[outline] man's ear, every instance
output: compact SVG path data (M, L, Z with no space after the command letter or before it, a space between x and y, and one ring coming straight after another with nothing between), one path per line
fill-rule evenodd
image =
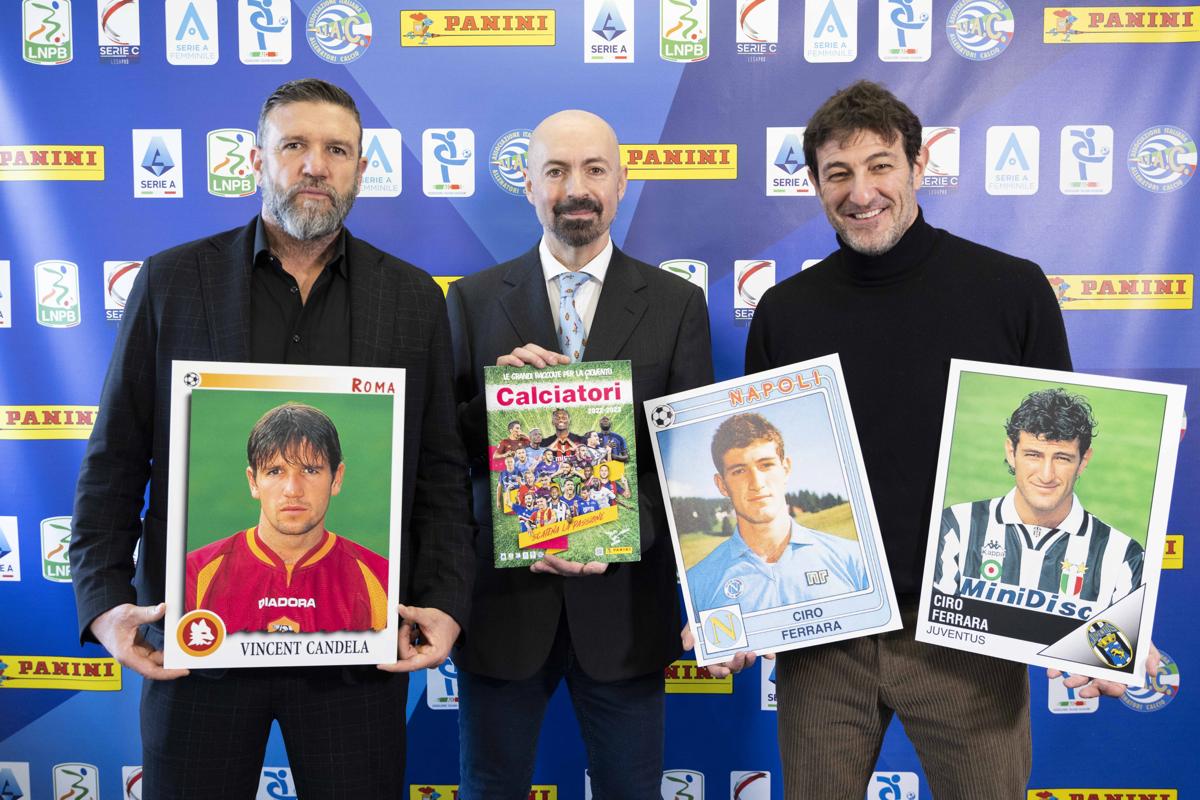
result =
M251 467L247 467L246 472L249 488L252 498L259 499L259 494L255 478L255 470Z

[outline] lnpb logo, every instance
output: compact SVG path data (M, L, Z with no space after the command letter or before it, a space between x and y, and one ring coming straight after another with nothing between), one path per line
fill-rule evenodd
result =
M634 0L584 0L584 63L633 63L635 59L635 13Z
M292 39L291 34L292 14L290 0L239 0L238 12L239 48L239 58L242 63L249 65L290 63L292 56Z
M53 797L63 800L99 800L99 771L94 765L73 762L57 764L52 769Z
M59 65L71 62L73 50L70 0L23 0L22 7L23 41L23 59L30 63L42 65Z
M453 9L449 10L404 10L400 12L402 27L401 47L530 46L554 46L556 41L556 12L552 9Z
M730 797L734 800L770 800L770 772L763 770L756 771L731 771L730 776Z
M1067 125L1061 130L1059 154L1060 158L1059 187L1063 195L1104 195L1110 193L1112 188L1113 148L1113 131L1110 126L1094 124Z
M0 147L0 181L53 180L104 181L104 146L56 145L11 145Z
M1038 191L1040 134L1037 126L993 126L988 128L986 139L986 166L985 189L990 195L1032 195Z
M629 144L620 146L621 163L628 167L628 178L634 180L680 180L701 179L732 180L737 178L737 162L738 146L733 144L684 145L664 144Z
M103 261L106 321L119 321L123 318L125 306L133 283L143 263L139 261Z
M1044 42L1055 44L1160 43L1200 41L1200 6L1131 6L1109 7L1050 6L1045 8L1043 22Z
M207 133L208 193L220 197L246 197L256 192L256 179L251 164L251 153L255 146L255 134L249 130L239 129L217 129Z
M714 677L707 668L698 666L696 660L678 660L664 668L665 691L669 694L733 694L733 678L730 674L722 678Z
M1184 539L1183 535L1177 535L1168 534L1165 539L1164 555L1162 565L1162 569L1183 569L1184 563ZM0 574L0 580L4 576Z
M878 57L884 62L922 62L930 59L932 48L932 0L880 0L878 23L879 34Z
M13 406L0 406L0 440L65 439L89 439L98 406L39 406L17 405Z
M65 328L77 326L81 319L79 286L77 265L69 261L45 260L34 265L36 306L36 317L38 324L53 328Z
M69 556L69 548L71 536L71 516L59 516L43 519L40 524L42 555L42 573L46 580L58 583L71 583L71 574Z
M805 2L805 14L804 33L805 39L804 54L806 61L813 63L836 63L854 61L857 55L857 0L821 0L817 2Z
M888 771L872 773L868 789L868 800L917 800L919 793L919 780L915 772L895 772Z
M803 127L766 127L766 165L765 194L770 197L787 196L815 196L816 192L811 182L803 151Z
M97 17L99 58L101 63L121 65L135 63L140 59L140 5L138 0L97 0L98 10Z
M707 59L709 54L709 0L660 0L660 57L668 62L689 63Z
M1120 698L1122 703L1132 710L1140 712L1155 712L1165 707L1177 696L1180 688L1180 672L1178 663L1165 652L1160 651L1161 663L1155 674L1148 675L1142 687L1128 689Z
M0 260L0 329L12 327L11 282L10 262L6 260Z
M1027 800L1178 800L1179 796L1176 789L1122 788L1055 788L1053 789L1027 789Z
M78 691L119 691L121 687L121 665L113 658L75 658L54 656L0 655L0 689L54 689Z
M659 267L702 288L707 304L708 274L708 265L704 262L691 259L674 259L660 263Z
M962 57L976 61L990 60L1000 55L1011 44L1015 30L1015 22L1012 10L1004 0L958 0L952 7L946 19L946 34L953 49Z
M143 800L143 770L142 766L122 766L122 780L123 800Z
M1146 129L1135 138L1129 149L1127 163L1130 174L1138 185L1149 191L1162 193L1174 191L1185 185L1195 173L1197 168L1197 145L1187 132L1175 126L1161 125Z
M219 58L219 38L217 0L166 0L165 9L166 55L169 63L175 65L215 65Z
M736 24L736 45L738 54L750 57L749 61L765 61L767 55L773 55L778 52L779 40L779 0L738 0Z
M923 145L927 150L928 160L921 187L933 194L946 194L958 188L960 175L960 129L956 127L924 127L922 131Z
M0 762L0 798L7 800L33 800L29 771L29 762Z
M298 800L294 782L289 768L276 766L264 766L261 772L259 786L254 800Z
M364 151L363 156L367 161L360 188L359 197L395 197L400 195L402 190L402 168L403 148L401 131L391 128L365 128L363 132Z
M448 658L443 664L435 668L426 669L426 699L428 708L436 710L457 710L459 706L458 675L457 669L453 661Z
M1164 309L1189 310L1193 308L1194 274L1060 274L1047 276L1063 310Z
M14 516L0 516L0 583L9 582L19 582L21 578L20 567L20 545L18 525L18 518ZM4 793L0 792L1 799Z
M474 168L474 135L472 129L462 128L426 129L422 136L423 161L422 165L424 194L431 197L464 197L473 196L475 187Z
M495 183L499 188L513 196L523 196L525 188L525 171L528 165L527 156L532 133L530 129L521 128L508 131L499 138L492 147L489 158L490 172Z
M776 265L774 260L734 260L734 321L748 321L752 319L758 303L764 293L775 284Z
M133 193L135 198L181 198L183 194L183 180L181 134L181 129L132 129L132 141Z
M1093 713L1099 709L1099 697L1087 698L1079 696L1078 691L1065 685L1065 679L1071 676L1065 673L1056 678L1048 678L1047 704L1049 712L1056 715Z
M182 651L187 655L195 657L202 657L210 655L218 650L224 642L226 631L222 618L213 612L203 609L198 609L184 615L177 624L176 639Z
M370 16L363 6L354 0L321 0L311 9L307 18L306 33L309 46L317 56L333 64L347 64L360 58L370 46L372 37L372 24Z
M704 775L698 771L683 769L672 769L663 771L661 783L661 796L663 800L704 800Z

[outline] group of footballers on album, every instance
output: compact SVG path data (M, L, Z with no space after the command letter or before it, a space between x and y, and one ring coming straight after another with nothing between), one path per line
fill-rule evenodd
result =
M521 421L513 419L508 425L508 435L498 443L493 453L494 460L504 460L497 482L496 505L500 513L516 516L522 532L568 520L613 506L630 508L631 491L623 468L629 457L625 439L612 431L611 419L606 416L599 419L599 429L581 435L570 432L568 411L557 408L551 416L556 435L543 438L538 428L532 428L526 436Z

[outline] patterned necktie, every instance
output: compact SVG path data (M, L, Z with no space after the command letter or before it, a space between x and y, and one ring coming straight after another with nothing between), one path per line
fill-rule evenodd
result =
M576 307L575 298L577 291L589 278L588 274L580 272L568 272L557 275L560 291L559 316L561 352L569 357L573 363L581 361L586 344L587 333L582 319Z

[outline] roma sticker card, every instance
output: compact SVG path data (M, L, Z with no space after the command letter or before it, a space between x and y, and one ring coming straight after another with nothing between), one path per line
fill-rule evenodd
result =
M166 667L208 668L389 663L397 658L405 371L400 369L174 361L172 375L165 638L164 657Z
M576 562L626 562L640 560L640 533L631 365L629 361L606 361L569 364L540 370L535 368L485 367L493 538L496 567L527 567L548 553Z
M901 628L900 617L837 354L648 401L645 405L690 627L695 635L697 661L701 666L726 661L738 651L752 650L763 655Z
M1145 381L954 360L951 365L916 638L921 641L1137 686L1144 682L1183 414L1185 387Z

